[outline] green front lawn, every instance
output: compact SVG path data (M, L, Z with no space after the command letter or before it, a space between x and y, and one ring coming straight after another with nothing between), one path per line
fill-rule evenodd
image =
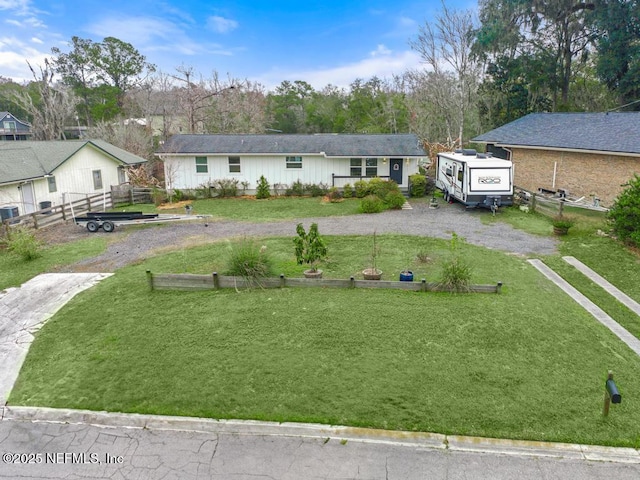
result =
M96 256L103 252L106 247L107 241L101 237L94 237L70 243L61 244L45 247L41 250L42 255L37 259L30 261L24 261L20 257L11 254L6 250L0 249L0 290L10 287L15 287L40 274L56 271L57 269L88 257Z
M193 214L212 215L216 218L260 222L265 222L301 218L335 216L356 214L360 205L360 199L351 198L338 203L325 202L319 197L276 197L258 200L251 198L221 198L194 200L190 202L193 206ZM186 210L182 206L166 209L167 208L157 209L154 205L146 204L138 204L125 207L120 207L114 210L142 211L146 213L173 213L184 214Z
M461 250L474 267L474 283L504 282L503 294L445 294L374 290L302 289L190 292L149 291L144 272L223 272L230 243L220 242L152 258L140 265L128 267L72 300L38 333L10 399L10 404L211 417L313 422L485 436L640 447L640 358L523 259L463 243ZM429 238L380 235L380 266L391 280L409 262L418 278L436 279L442 260L449 255L448 242ZM345 278L367 266L370 237L326 237L331 259L323 268L328 276ZM261 240L274 257L277 272L299 276L304 268L294 264L292 238ZM606 370L613 370L623 397L622 404L612 406L608 419L601 416ZM421 264L416 255L430 258Z

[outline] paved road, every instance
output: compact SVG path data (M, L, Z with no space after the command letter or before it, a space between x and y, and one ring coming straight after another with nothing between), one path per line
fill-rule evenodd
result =
M436 447L427 439L425 443L378 437L366 438L338 432L303 432L299 436L285 427L282 436L272 427L264 433L255 432L255 425L249 429L253 434L224 424L215 431L197 431L95 426L87 425L5 420L0 423L0 452L3 456L3 464L0 468L0 479L161 479L165 480L216 479L347 479L372 480L453 479L508 479L637 480L640 476L640 463L589 461L572 449L561 451L530 450L529 454L516 453L467 451L479 447L472 442L453 444L451 448Z

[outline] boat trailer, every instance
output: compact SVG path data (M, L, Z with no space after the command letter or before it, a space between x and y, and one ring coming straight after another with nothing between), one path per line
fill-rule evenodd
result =
M134 225L160 223L200 219L210 217L210 215L183 215L161 214L147 214L140 212L89 212L84 216L74 217L75 225L84 226L89 232L96 233L101 227L104 232L112 233L116 226Z

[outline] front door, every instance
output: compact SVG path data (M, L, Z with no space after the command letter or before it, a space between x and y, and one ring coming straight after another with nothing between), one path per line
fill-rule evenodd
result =
M403 184L403 159L399 158L391 158L390 161L390 179L394 181L399 185Z
M34 193L33 186L32 182L28 182L21 185L22 198L24 209L24 213L31 213L36 210L35 205L35 198Z

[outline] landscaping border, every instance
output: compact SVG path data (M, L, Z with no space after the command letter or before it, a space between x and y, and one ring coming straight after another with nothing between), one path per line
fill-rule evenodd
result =
M452 292L457 292L456 290L444 288L439 283L427 282L424 278L419 282L411 282L368 280L356 280L353 276L348 279L323 279L289 278L282 274L276 278L272 277L257 279L249 279L237 276L223 276L215 272L209 275L197 274L155 274L147 269L146 273L151 290L179 290L190 291L213 290L228 288L249 288L253 287L266 288L306 287L351 288L371 288L405 290L411 291ZM470 285L469 288L459 293L501 293L502 281L494 285Z

